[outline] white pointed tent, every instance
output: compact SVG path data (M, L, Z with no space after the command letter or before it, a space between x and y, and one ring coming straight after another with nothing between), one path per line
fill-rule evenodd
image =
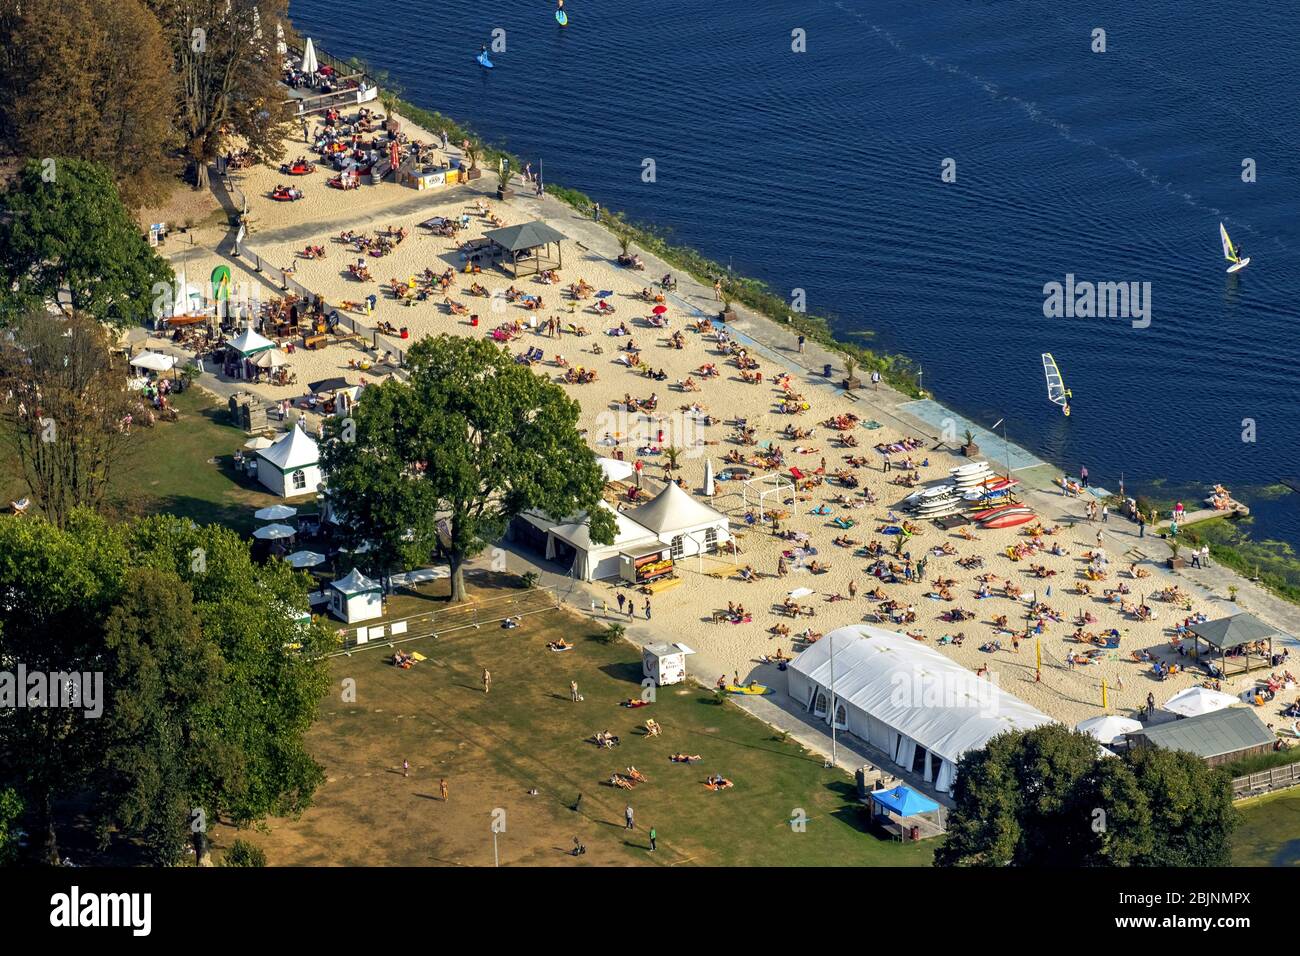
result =
M269 349L278 348L275 343L254 330L250 329L245 329L228 343L228 347L236 351L245 358L250 358Z
M659 494L642 506L625 513L628 518L651 531L662 543L669 545L674 559L713 551L729 539L728 520L725 515L693 497L674 482L669 482Z
M353 623L373 619L382 615L382 589L380 585L354 568L349 574L329 585L329 606L331 612L347 623Z
M952 789L959 759L966 751L982 748L992 738L1008 730L1027 730L1053 722L1051 718L928 646L893 631L865 625L849 625L831 632L801 653L788 668L788 694L815 716L870 743L907 771L916 771L943 793Z
M553 561L563 553L572 552L572 569L576 578L585 581L603 580L619 574L619 555L623 549L657 542L656 535L602 501L599 506L615 514L616 530L614 542L609 545L596 544L591 540L589 522L585 513L572 520L555 525L548 529L546 558Z
M267 448L258 451L258 480L273 493L286 498L316 493L322 481L317 442L296 425L283 437Z

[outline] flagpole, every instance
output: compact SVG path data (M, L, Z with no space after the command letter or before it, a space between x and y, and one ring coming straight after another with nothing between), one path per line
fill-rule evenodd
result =
M835 686L833 631L827 636L830 643L830 712L832 735L832 752L830 766L834 768L837 764L836 706Z

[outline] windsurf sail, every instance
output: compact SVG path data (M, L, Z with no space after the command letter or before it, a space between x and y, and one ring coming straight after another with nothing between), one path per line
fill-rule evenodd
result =
M1049 401L1062 407L1064 414L1069 415L1070 411L1069 404L1070 392L1064 385L1062 377L1056 362L1050 353L1042 353L1042 362L1046 380Z
M1224 256L1227 261L1235 264L1239 262L1239 256L1236 248L1231 241L1224 225L1220 222L1220 233Z

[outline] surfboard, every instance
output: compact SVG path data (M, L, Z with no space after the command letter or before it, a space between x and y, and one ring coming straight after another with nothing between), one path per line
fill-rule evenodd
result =
M485 52L481 52L476 58L477 62L482 66L489 69L491 69L495 66Z
M563 10L557 10L555 14L555 19L562 27L567 26L568 20L567 13Z

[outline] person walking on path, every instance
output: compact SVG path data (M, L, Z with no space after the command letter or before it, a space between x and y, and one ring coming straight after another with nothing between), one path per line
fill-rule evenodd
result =
M1104 524L1108 521L1108 505L1103 504L1101 510L1101 519Z
M440 779L439 790L441 799L444 803L448 800L449 790L448 783L445 777Z
M627 615L629 619L633 619L635 612L635 600L630 598L627 603Z
M625 596L620 592L617 596L617 601L619 609L620 615L623 611L625 602Z
M650 852L655 852L657 845L657 833L654 827L652 827L649 832L650 848Z
M571 702L578 702L580 698L576 680L571 680L570 687Z
M1085 489L1089 487L1089 478L1087 466L1083 466L1080 473L1081 485Z
M1138 514L1139 536L1140 538L1144 538L1147 521L1144 513L1139 510Z
M600 206L599 202L595 202L593 207L594 221L599 223L600 219Z
M492 678L489 670L485 668L482 677L484 692L485 694L490 693Z
M805 336L801 334L798 338L798 353L803 354L805 350Z
M1201 568L1200 557L1201 553L1199 549L1193 548L1191 552L1191 568Z
M720 277L715 279L713 287L715 295L715 300L720 301L722 298L722 282Z
M1201 558L1201 566L1207 569L1210 565L1209 561L1210 553L1208 544L1202 546L1200 554Z
M875 391L879 391L881 376L879 370L873 370L871 377L871 381Z
M630 830L634 829L634 812L629 803L625 808L625 813L626 829Z
M405 758L402 763L404 777L409 777L409 761Z
M649 599L647 598L644 605L644 615L646 620L649 621L651 618L651 607Z

